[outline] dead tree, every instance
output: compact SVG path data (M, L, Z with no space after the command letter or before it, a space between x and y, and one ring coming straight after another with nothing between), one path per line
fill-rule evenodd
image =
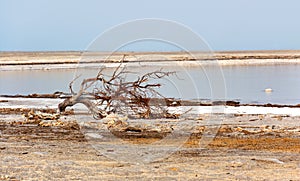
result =
M100 69L98 73L95 77L84 79L81 83L80 89L76 94L73 90L73 84L76 79L73 80L69 85L72 96L64 100L58 107L60 112L64 112L67 107L80 103L84 104L93 114L95 118L101 119L112 113L127 113L128 117L145 118L161 117L172 118L176 118L177 116L168 112L167 107L164 103L167 99L156 90L162 85L158 83L149 83L156 79L160 79L175 74L175 72L166 72L161 69L159 70L147 73L141 76L137 76L134 81L129 81L125 78L130 74L134 73L127 71L126 67L122 67L122 63L113 71L112 75L108 76L103 73L104 68Z

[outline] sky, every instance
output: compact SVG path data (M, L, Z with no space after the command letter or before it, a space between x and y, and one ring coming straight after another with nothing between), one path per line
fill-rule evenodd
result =
M186 26L203 38L212 50L267 50L290 49L300 49L300 0L294 0L204 0L188 0L184 1L168 0L153 0L149 1L133 0L108 0L104 1L98 0L0 0L0 51L49 51L86 50L90 43L100 34L119 24L133 20L147 18L154 18L174 21ZM158 44L150 44L146 46L148 51L155 50L168 50L167 46L165 47ZM136 46L131 46L132 50L144 50L137 47L144 47L136 44Z

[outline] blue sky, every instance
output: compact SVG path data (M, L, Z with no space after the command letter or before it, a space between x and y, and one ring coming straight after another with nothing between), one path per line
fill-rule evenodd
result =
M193 1L157 0L146 1L136 0L117 1L113 0L106 1L92 0L0 0L0 51L34 51L57 50L85 50L91 41L93 41L98 35L111 27L130 20L146 18L160 18L175 21L183 24L189 27L203 38L204 38L213 50L261 50L292 49L300 49L300 0L228 0L224 1L220 0L208 0L204 1L198 0ZM153 50L159 50L159 45L153 45Z

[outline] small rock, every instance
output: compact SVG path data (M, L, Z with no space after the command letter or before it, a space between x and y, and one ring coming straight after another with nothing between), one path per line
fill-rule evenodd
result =
M266 115L258 115L259 120L263 120L265 116Z
M150 130L151 131L156 132L160 132L163 131L159 128L153 128L148 130Z
M270 162L280 164L284 164L284 162L279 160L275 158L264 158L260 159L252 158L254 159L250 159L252 160L266 162Z
M172 167L170 168L169 169L169 170L174 171L178 171L180 169L176 167Z
M237 126L236 131L240 132L244 130L240 127L238 127Z
M44 156L48 154L47 152L34 152L32 153L40 156Z
M284 164L285 163L275 158L271 158L267 160L269 160L269 161L280 164Z
M267 93L270 93L274 91L270 88L266 88L264 91Z
M230 167L234 167L234 168L238 167L242 167L244 164L242 162L238 161L233 161L230 163Z
M104 137L103 136L96 133L86 133L85 136L89 136L88 137L100 139Z
M0 142L7 142L8 139L4 138L0 138Z

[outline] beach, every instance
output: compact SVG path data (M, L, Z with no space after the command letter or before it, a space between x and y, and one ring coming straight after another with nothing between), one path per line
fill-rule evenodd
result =
M117 180L130 179L137 180L141 179L152 180L211 180L300 180L300 103L292 105L268 104L243 104L228 100L218 105L212 103L190 104L171 107L175 111L193 109L177 119L159 119L165 126L158 125L156 120L144 120L140 122L133 119L127 119L126 124L118 118L112 118L99 126L103 129L109 129L115 136L124 141L130 146L135 145L140 145L149 150L153 149L152 143L163 139L172 132L168 125L174 125L178 127L186 122L193 123L187 140L170 154L146 162L138 161L139 157L134 158L131 153L116 142L108 142L109 150L97 149L83 128L79 118L93 120L92 115L82 107L68 108L66 112L56 118L58 105L66 98L67 94L49 92L48 96L44 94L28 95L0 95L0 180L41 180L54 179L79 180L83 178L87 180ZM44 70L90 68L100 63L112 67L118 66L122 60L127 66L138 66L142 63L151 66L164 67L176 62L180 66L192 66L196 65L209 66L257 66L280 65L300 65L300 51L294 50L288 51L248 51L214 52L194 52L190 53L180 52L120 52L112 54L104 52L0 52L0 71ZM111 156L118 151L128 153L130 160L126 161ZM170 140L175 142L180 140L180 136L174 135ZM162 144L160 149L169 149L167 145ZM204 144L206 136L210 140Z

